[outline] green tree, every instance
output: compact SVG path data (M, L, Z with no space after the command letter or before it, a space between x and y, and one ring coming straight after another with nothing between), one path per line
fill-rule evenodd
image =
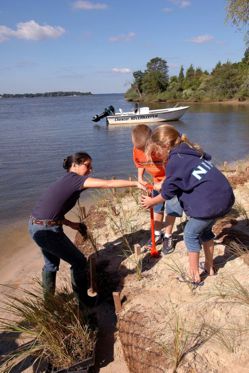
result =
M227 62L219 67L218 70L216 67L212 72L212 79L210 82L210 92L211 98L218 99L230 99L234 98L239 91L241 85L243 81L243 76L241 72L240 64Z
M200 79L202 77L203 73L202 69L199 67L197 69L196 67L195 74L195 78Z
M220 61L219 61L214 68L211 73L212 74L213 74L220 69L222 65Z
M245 51L244 56L242 60L243 63L248 65L249 67L249 46Z
M142 96L142 88L144 73L140 70L133 72L134 81L132 85L132 88L137 92L140 97Z
M162 92L166 90L169 82L168 69L167 62L164 60L158 57L151 59L147 64L147 68L144 74L142 88L145 93L150 94L150 93L154 94Z
M190 67L186 70L186 79L190 80L194 78L195 74L195 71L193 66L191 63Z
M184 70L183 66L181 66L178 77L178 79L180 82L184 80Z
M189 68L186 71L186 73L184 81L184 90L188 89L193 88L193 87L195 83L195 70L192 64L191 64Z
M184 78L184 70L183 66L181 66L178 77L178 81L180 90L183 90Z
M247 28L246 31L246 43L249 44L249 31L248 27L249 19L249 1L247 0L227 0L227 20L231 20L231 21L236 27L240 28L244 26Z
M158 57L151 59L147 64L147 71L151 71L149 72L156 71L160 71L164 76L168 78L168 69L167 62L164 60Z
M227 6L227 18L231 20L236 26L240 26L242 24L247 24L249 20L249 1L247 0L227 0L228 5Z

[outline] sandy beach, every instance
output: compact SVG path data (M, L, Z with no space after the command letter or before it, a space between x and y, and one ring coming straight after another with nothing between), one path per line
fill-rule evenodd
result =
M8 320L10 316L7 310L2 309L7 298L6 295L10 295L22 296L22 289L31 290L35 288L37 280L41 279L41 272L43 265L43 258L39 249L30 237L27 230L27 222L23 221L15 225L15 230L6 229L4 233L1 237L1 247L7 248L1 251L0 260L2 264L0 270L0 299L1 311L0 318ZM101 368L97 368L96 372L100 371L104 373L115 373L118 371L124 373L128 372L125 361L118 358L113 361L112 348L113 338L110 343L108 336L109 330L113 328L113 324L115 321L115 316L109 307L104 307L101 318L101 323L104 324L100 337L101 341L98 353L97 363ZM0 334L0 356L9 352L22 342L19 337L15 335L11 338L6 339L4 334ZM59 290L61 284L65 284L66 280L70 285L70 278L69 273L70 269L70 265L61 260L60 269L57 275L57 286ZM63 228L68 237L74 242L76 232L67 227ZM33 372L32 367L25 367L23 371L29 373ZM102 342L104 346L110 346L110 353L102 346ZM75 216L69 215L69 217L76 222ZM122 357L122 352L120 347L120 353Z
M96 352L97 359L96 372L107 373L142 371L143 364L148 364L148 353L146 349L151 348L151 354L155 352L151 339L157 343L165 343L164 330L168 322L168 315L174 316L173 309L177 308L184 324L188 323L187 316L191 310L195 310L190 319L196 325L193 315L202 315L207 323L215 322L216 327L226 332L233 325L246 325L248 321L248 305L218 301L212 303L203 296L213 292L216 286L226 286L227 279L236 278L249 292L248 254L230 257L227 251L236 236L242 241L248 233L249 195L248 164L231 166L235 171L229 171L229 166L226 166L226 173L235 188L237 214L217 223L215 228L218 239L215 248L215 261L218 271L216 276L205 278L203 287L193 290L185 283L177 281L178 274L172 268L176 265L187 268L187 258L182 235L180 219L176 224L175 237L176 250L165 258L151 259L143 249L143 244L149 236L149 214L141 209L134 198L128 193L122 198L112 199L122 206L120 216L124 215L129 223L126 227L127 231L127 238L140 245L143 267L140 280L138 276L137 257L131 252L124 259L122 241L122 236L119 231L112 228L112 219L107 211L108 207L104 205L98 210L99 216L88 217L90 229L95 235L99 251L98 262L106 264L105 273L115 282L116 290L120 292L122 299L126 299L123 305L118 324L113 307L108 302L98 306L98 319L100 326L99 342ZM18 229L7 237L9 245L7 250L2 251L0 277L1 288L0 301L4 301L4 294L12 292L16 294L22 288L31 289L34 284L34 279L40 276L43 261L40 251L25 232L24 222ZM199 349L189 353L179 366L177 372L183 373L195 371L199 373L210 372L247 372L249 368L249 344L246 329L242 334L237 331L233 346L230 351L215 339L201 345ZM58 276L58 286L68 272L68 264L62 263ZM0 350L3 355L13 346L13 341L8 345L0 338ZM143 326L146 322L147 327L140 328L141 323L134 321L134 314L140 315ZM65 232L74 242L75 232L66 227ZM158 360L158 367L146 368L148 373L157 373L160 365ZM138 358L135 365L134 358L139 356L136 343L140 344L142 360ZM162 352L161 364L168 364L167 356ZM15 250L11 250L11 242L19 241ZM80 248L84 251L87 246L84 242ZM138 333L139 338L133 340L134 333ZM99 224L104 215L108 219ZM1 317L8 317L3 311ZM25 372L32 372L29 367ZM133 320L130 325L127 320ZM125 342L129 338L129 345ZM146 341L151 344L149 348Z

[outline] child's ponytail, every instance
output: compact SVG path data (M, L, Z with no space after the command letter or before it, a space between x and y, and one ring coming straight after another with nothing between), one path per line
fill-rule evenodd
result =
M194 143L190 142L190 141L187 136L187 135L183 133L183 134L180 135L180 143L186 143L189 147L194 149L198 152L199 152L202 157L204 153L204 152L200 146L199 144Z
M153 131L150 139L147 144L146 149L146 153L149 159L152 159L152 154L156 154L162 157L166 160L170 151L178 145L182 143L186 143L189 147L195 149L202 157L204 153L198 144L191 143L186 135L178 132L174 126L168 125L161 125Z

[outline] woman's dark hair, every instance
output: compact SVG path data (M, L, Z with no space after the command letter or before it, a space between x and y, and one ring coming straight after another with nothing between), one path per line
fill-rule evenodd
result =
M72 165L74 163L79 165L83 163L88 160L92 160L91 156L88 153L84 152L78 152L74 154L67 157L63 160L63 168L67 170L67 172L68 172Z

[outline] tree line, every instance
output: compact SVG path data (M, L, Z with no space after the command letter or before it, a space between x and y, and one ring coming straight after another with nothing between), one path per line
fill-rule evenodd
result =
M219 101L231 99L236 99L243 101L249 98L249 48L248 46L241 61L236 63L232 63L228 61L225 63L218 62L210 73L200 67L195 67L191 64L186 70L181 66L179 74L169 77L167 61L158 57L151 59L147 64L145 72L140 70L133 72L133 81L131 86L125 94L126 99L130 101L164 101L171 100L208 101Z
M43 97L49 97L68 96L76 96L89 95L93 94L90 92L86 92L70 91L65 92L61 91L56 91L54 92L37 93L33 93L15 94L6 94L8 93L0 94L1 99L2 98L21 98L26 97L24 98Z
M227 14L227 21L230 21L239 29L245 28L245 40L247 48L241 61L236 63L232 63L228 61L225 63L218 62L211 72L204 71L199 67L195 67L191 64L186 70L181 66L178 76L176 75L169 77L168 70L167 61L157 57L150 60L147 64L147 68L144 72L140 70L133 73L134 80L125 95L127 100L133 101L146 100L150 101L155 100L159 101L176 100L182 99L187 100L201 101L206 100L218 100L237 99L242 101L249 98L249 0L227 0L226 12Z

